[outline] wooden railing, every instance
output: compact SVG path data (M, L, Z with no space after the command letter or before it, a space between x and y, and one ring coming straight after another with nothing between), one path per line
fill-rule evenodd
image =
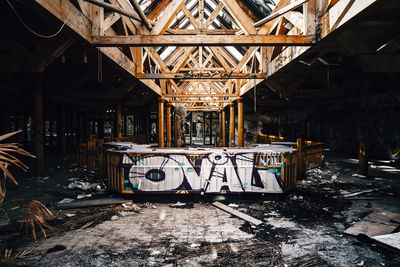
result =
M304 141L300 138L298 138L296 143L293 143L292 147L298 149L297 158L297 171L300 176L304 174L308 170L319 167L323 166L325 157L325 144L321 142L308 141ZM284 137L272 136L274 135L257 134L257 143L262 144L270 144L274 142L280 142L288 140Z
M271 135L261 134L257 134L257 143L262 144L271 144L273 142L285 141L285 138L283 137Z
M91 135L87 143L83 143L79 145L77 153L77 157L78 167L85 168L89 171L93 171L98 174L105 174L105 167L104 144L104 139L97 139L95 135Z

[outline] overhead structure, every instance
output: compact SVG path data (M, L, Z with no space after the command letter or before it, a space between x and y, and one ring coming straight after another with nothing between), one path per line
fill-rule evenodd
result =
M97 48L114 63L159 95L159 117L164 113L164 107L168 108L167 114L171 112L170 108L178 103L184 103L189 111L223 111L229 105L229 114L238 114L238 145L243 146L243 104L241 98L244 94L262 82L283 98L287 98L289 89L283 87L280 82L271 77L282 68L290 63L361 12L378 0L280 0L276 6L270 4L263 7L264 12L254 12L254 0L150 0L146 1L128 0L64 0L60 1L42 0L34 0L51 13L90 44ZM229 145L233 145L235 120L232 116L229 120ZM160 135L159 142L164 147L164 121L160 118L159 125ZM171 122L167 120L167 145L171 144ZM237 113L232 109L237 105Z

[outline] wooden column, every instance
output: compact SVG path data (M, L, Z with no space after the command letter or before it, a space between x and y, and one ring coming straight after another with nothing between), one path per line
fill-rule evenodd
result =
M219 138L218 145L221 146L222 146L222 110L219 110L218 115L219 115L218 119L219 117Z
M226 113L224 109L222 111L222 146L225 147L226 145Z
M229 147L232 147L234 145L235 131L234 126L235 116L234 107L234 103L230 103L229 105L230 109L229 127Z
M57 125L59 129L58 134L59 134L58 138L59 146L59 151L64 152L66 151L66 116L65 103L60 103L59 118L57 122Z
M121 110L121 106L119 103L116 108L115 115L115 137L117 138L121 138L122 136L122 130L121 132L122 127Z
M98 137L100 138L104 138L104 119L103 112L101 112L99 113L98 124Z
M241 98L239 99L237 99L238 111L238 147L243 147L244 145L244 133L243 126L244 128L243 111L243 102Z
M297 138L297 173L298 177L302 177L303 174L305 170L304 171L304 166L303 151L302 140L301 138Z
M158 107L158 143L160 148L163 148L164 146L164 102L165 100L161 98L159 98Z
M359 127L358 131L359 143L359 174L364 175L368 175L368 160L367 145L368 123L368 100L369 96L367 84L363 83L364 87L363 85L360 89L359 110Z
M38 177L43 171L44 165L44 139L43 106L43 83L42 76L38 74L35 86L33 90L33 127L34 131L33 138L34 148L36 159L35 173Z
M174 123L174 143L175 147L180 147L178 142L180 134L180 124L179 126L178 121L175 116Z
M166 103L166 141L167 147L171 147L172 146L171 137L171 103Z

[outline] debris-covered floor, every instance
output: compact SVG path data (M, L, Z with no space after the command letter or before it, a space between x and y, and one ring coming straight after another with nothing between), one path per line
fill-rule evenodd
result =
M183 198L179 196L166 197L153 195L145 198L132 198L132 203L74 209L58 209L56 203L79 199L100 199L116 197L106 190L100 178L89 175L83 170L77 168L72 155L66 156L52 155L49 159L46 173L41 177L20 178L20 186L8 185L6 198L0 216L1 263L33 266L230 266L400 266L400 256L362 238L343 234L346 229L374 210L381 210L400 213L400 168L395 162L383 161L371 162L370 177L357 176L357 161L328 153L325 166L308 172L303 180L299 181L296 190L290 194L278 196L221 196L209 197L191 196ZM55 218L48 220L53 229L46 229L47 239L37 230L39 237L36 243L30 235L27 239L24 230L20 231L20 224L26 205L33 199L43 202L54 214ZM264 222L260 226L255 226L211 205L216 200ZM27 257L14 259L15 254L24 251L29 253ZM7 249L12 249L10 257L6 260L3 252Z

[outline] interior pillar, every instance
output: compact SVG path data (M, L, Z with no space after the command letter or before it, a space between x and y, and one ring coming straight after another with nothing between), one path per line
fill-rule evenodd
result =
M65 152L66 150L66 116L65 103L60 103L59 118L58 122L57 120L57 125L59 129L59 139L58 137L59 143L59 149L61 152Z
M359 111L359 126L358 130L359 142L359 174L364 175L368 175L368 156L367 145L368 123L368 104L369 94L367 85L360 88Z
M34 131L33 136L34 149L36 158L35 173L38 177L43 171L44 165L44 129L43 124L44 126L43 119L43 85L42 76L38 74L36 81L33 91L33 127Z
M116 128L115 137L117 138L121 138L122 136L122 127L121 110L121 106L119 103L116 108L115 117L115 122Z
M238 100L237 98L238 112L238 147L243 147L244 145L244 133L243 126L244 128L243 111L243 102L241 98L239 98Z
M167 147L171 147L172 146L171 137L171 103L166 103L166 143Z
M158 144L160 148L164 148L164 102L165 100L161 98L159 98L158 107Z
M222 113L222 146L225 147L226 145L226 112L224 108L221 113Z
M234 103L230 103L229 105L230 109L229 127L229 147L232 147L234 145L235 131L234 126L235 116L234 107Z

